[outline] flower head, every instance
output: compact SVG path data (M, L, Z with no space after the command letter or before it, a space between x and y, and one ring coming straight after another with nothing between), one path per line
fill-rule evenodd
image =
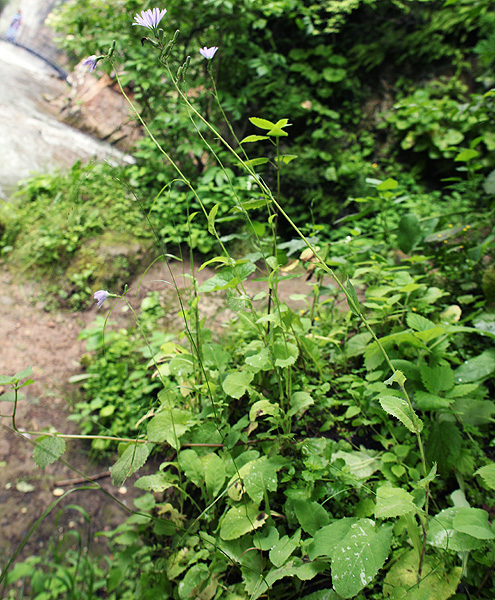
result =
M97 307L100 308L109 295L109 292L108 292L104 290L100 290L94 293L94 298L97 302Z
M89 69L88 69L90 72L95 70L97 65L98 59L96 55L91 55L82 63L84 67L85 66L89 67Z
M200 54L206 59L209 60L213 59L213 58L215 54L218 49L218 47L212 47L208 48L205 46L199 50Z
M138 25L153 30L157 27L159 23L168 10L165 9L161 10L157 8L145 10L143 10L140 15L138 14L135 15L135 21L132 25Z

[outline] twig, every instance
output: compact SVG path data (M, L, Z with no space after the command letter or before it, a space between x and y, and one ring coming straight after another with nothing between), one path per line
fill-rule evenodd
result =
M84 483L88 481L94 481L105 478L110 476L110 470L106 470L108 471L103 472L90 476L78 478L61 480L54 482L55 486L66 486L68 485Z

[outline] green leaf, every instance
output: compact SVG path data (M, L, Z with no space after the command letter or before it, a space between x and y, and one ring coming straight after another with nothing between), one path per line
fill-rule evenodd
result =
M122 486L128 476L129 476L135 472L145 464L152 448L152 444L142 444L132 443L127 447L114 465L110 469L111 476L113 484L118 487Z
M204 468L201 460L193 449L185 449L180 452L178 456L178 462L181 468L184 472L188 480L198 487L203 485L205 478Z
M269 370L272 366L269 350L268 348L263 347L254 354L247 356L245 360L246 364L252 367L257 371L264 370Z
M310 394L306 392L294 392L290 399L291 409L287 413L288 416L292 416L305 410L310 406L314 405L314 401Z
M454 567L450 569L442 560L435 556L425 555L423 563L421 580L418 584L417 577L419 562L418 553L414 549L403 554L392 565L385 578L383 587L384 597L390 597L394 600L446 600L454 595L461 579L462 567Z
M351 598L358 594L364 587L371 583L389 555L392 538L392 526L382 526L376 530L373 520L361 519L350 526L349 531L342 541L338 544L332 556L332 579L335 591L344 598Z
M394 396L382 396L379 400L382 407L386 412L396 418L413 433L420 433L423 427L422 421L421 421L410 407L405 399Z
M303 530L311 535L315 535L317 531L329 523L329 516L326 510L321 505L316 502L307 500L294 500L293 504L296 516Z
M250 135L242 139L240 143L248 143L260 141L268 139L268 137L267 136L259 135Z
M410 212L409 214L403 215L399 222L398 233L398 245L401 251L407 254L409 254L414 248L423 238L422 228L419 219L416 214Z
M255 158L248 160L244 160L243 163L245 166L252 167L268 163L270 159L263 157L257 157L259 158Z
M426 331L435 327L435 323L428 319L418 314L412 312L408 312L406 316L406 321L409 327L414 330L419 332L420 331Z
M316 532L312 541L308 548L308 557L312 560L318 557L332 557L337 548L348 533L352 525L357 523L358 519L354 518L343 518L323 527Z
M279 137L283 137L288 136L288 133L282 129L278 128L274 128L270 130L267 135L270 136Z
M427 390L432 394L438 394L439 392L448 390L454 387L455 381L454 371L447 365L439 365L432 368L428 367L425 363L420 366L421 378Z
M495 490L495 463L491 463L482 467L475 472L475 475L479 475L483 480L484 482L490 489Z
M464 362L461 366L456 369L455 376L456 383L469 383L484 379L495 372L495 348L489 348L479 355Z
M469 535L475 538L484 540L495 538L495 534L491 530L488 520L488 513L484 510L476 508L460 508L453 519L453 527L455 531Z
M377 490L375 514L375 518L393 518L410 513L416 510L413 496L405 490L401 488L390 487L385 485Z
M164 411L152 418L148 424L147 433L149 441L159 443L166 442L178 451L180 445L179 440L181 436L189 430L195 423L193 416L188 412L182 409L172 408L174 409Z
M45 436L37 438L33 453L33 459L39 468L43 469L57 460L64 454L66 447L65 441L63 438L56 436Z
M414 398L417 406L420 410L427 411L434 411L448 408L452 404L453 400L446 399L436 395L425 392L419 389L415 394Z
M275 360L275 366L284 368L291 365L295 363L299 355L299 351L298 346L290 342L278 341L273 344L273 353Z
M350 279L347 277L346 288L349 295L348 301L349 309L357 316L359 316L361 310L359 301L354 287Z
M208 215L207 220L208 224L207 227L210 234L215 235L215 218L219 208L219 204L217 202L212 208Z
M283 461L277 461L275 457L271 458L264 456L257 460L252 462L250 467L243 477L243 483L247 492L253 501L259 504L263 500L264 496L267 491L276 491L278 482L277 476L277 472L284 465Z
M477 538L465 533L455 530L454 525L454 519L460 510L466 510L458 507L443 510L434 517L431 518L429 524L427 538L428 543L436 547L456 552L463 552L476 549L482 546L483 542Z
M259 128L269 130L273 129L276 125L276 124L272 122L262 118L254 117L250 117L249 120L252 124Z
M398 185L397 181L391 178L389 178L377 185L376 189L379 191L388 191L396 189Z
M181 577L178 586L178 595L181 600L187 600L191 598L202 598L199 589L203 583L207 581L210 576L210 570L206 563L197 563L188 570L184 577ZM159 594L153 594L153 597L157 598Z
M163 492L171 487L175 485L175 481L172 481L169 474L161 472L156 472L156 473L149 475L144 476L139 478L135 483L135 487L148 491L158 492L159 493Z
M439 422L433 421L430 426L429 434L426 447L426 454L427 458L431 463L436 462L440 473L448 473L451 468L455 466L457 461L459 460L462 442L462 436L458 428L455 424L448 421L441 421Z
M251 421L255 421L260 417L266 415L274 416L275 417L279 415L280 410L278 404L272 404L269 400L263 399L265 400L260 400L254 403L250 410L249 417Z
M259 510L257 505L253 503L248 504L231 508L222 519L220 530L220 537L224 540L234 540L249 532L262 526L265 522L267 518L266 514Z
M237 371L229 374L222 383L222 388L227 395L234 398L239 399L244 395L249 388L255 374L250 371Z
M372 475L376 471L380 468L380 461L373 455L376 451L370 450L366 452L362 451L337 451L332 454L332 462L338 459L343 459L349 469L350 475L359 479L366 479Z
M285 164L287 164L299 157L296 155L281 155L275 158L275 162L281 162Z
M479 152L475 150L471 149L465 149L458 153L454 159L455 162L467 162L479 156Z
M301 538L301 529L298 529L294 535L290 539L287 535L282 537L269 552L269 558L275 567L281 567L287 560L298 546L299 546Z
M215 497L221 491L226 477L226 473L224 461L215 453L211 453L202 458L204 468L206 485L207 491L210 497Z

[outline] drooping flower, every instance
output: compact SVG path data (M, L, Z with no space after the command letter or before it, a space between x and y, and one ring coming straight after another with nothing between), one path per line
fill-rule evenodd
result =
M161 10L157 8L152 9L142 10L140 15L138 14L135 15L135 21L132 25L138 25L147 28L151 30L155 30L161 20L168 10L165 9Z
M94 298L97 302L97 307L100 308L104 302L109 296L109 292L104 290L100 290L94 293Z
M96 55L91 55L82 63L83 65L88 67L90 72L94 71L96 68L98 60Z
M199 50L200 54L206 59L209 60L213 59L213 58L215 54L218 49L218 47L213 47L207 48L206 46L200 49Z

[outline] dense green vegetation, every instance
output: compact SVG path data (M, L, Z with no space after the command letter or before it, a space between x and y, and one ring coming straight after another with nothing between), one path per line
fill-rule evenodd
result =
M215 600L257 599L461 600L494 598L495 532L494 391L495 355L495 170L493 5L482 0L300 2L171 2L160 25L165 34L132 26L131 15L145 7L133 1L108 2L86 1L65 4L52 22L63 34L61 45L77 59L106 52L116 37L115 55L102 57L97 67L118 74L153 134L138 144L138 164L120 171L76 165L68 176L36 177L19 190L17 209L2 216L2 249L13 265L28 265L63 278L89 252L87 242L112 233L142 239L150 259L182 260L177 245L202 253L202 266L218 268L201 286L192 273L188 289L175 288L176 331L165 325L164 296L156 292L136 307L123 279L107 280L92 266L82 286L65 293L73 307L106 281L115 301L135 316L134 324L117 330L102 316L80 334L88 342L75 417L95 452L119 453L110 473L116 487L144 467L135 485L144 493L135 503L136 513L108 536L113 553L109 564L92 568L80 549L83 582L72 555L30 559L4 575L8 598L27 598L15 584L23 581L32 598L161 598ZM65 437L52 432L38 438L34 458L42 468L64 453ZM210 296L222 296L230 314L220 333L199 310ZM2 377L13 401L31 373ZM282 280L295 280L298 293L287 299L279 293ZM212 61L202 59L196 49L206 44L220 47ZM56 217L70 210L69 226L60 231ZM249 281L262 278L266 289L253 295ZM168 43L177 27L182 30L168 58Z

